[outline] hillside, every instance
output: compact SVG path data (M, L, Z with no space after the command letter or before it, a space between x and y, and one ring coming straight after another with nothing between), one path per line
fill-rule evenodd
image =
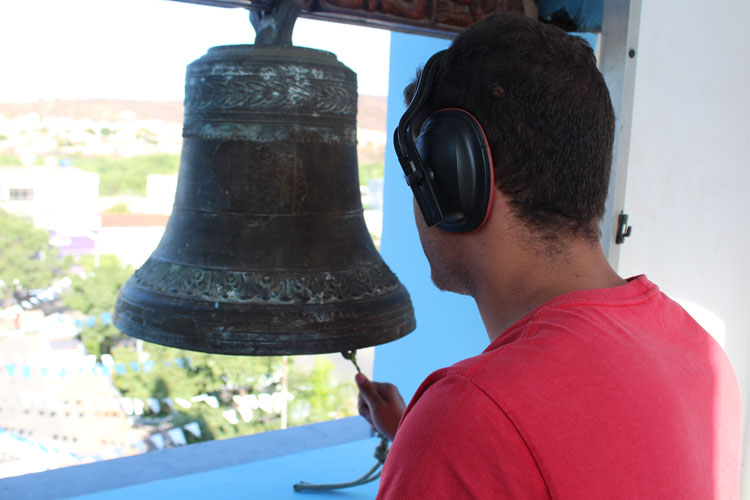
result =
M0 103L0 113L8 119L13 119L31 113L38 113L41 118L50 117L69 117L75 119L87 118L96 121L119 121L129 116L142 120L156 119L169 123L182 123L183 115L183 103L175 101L131 101L109 100L54 100L29 103ZM385 131L387 98L382 96L359 96L358 107L358 127L372 130Z

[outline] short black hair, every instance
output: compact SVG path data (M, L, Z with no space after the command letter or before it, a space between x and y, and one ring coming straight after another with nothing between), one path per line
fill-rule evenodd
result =
M496 14L476 23L457 36L450 48L441 59L430 96L423 110L423 118L438 109L453 107L464 109L475 116L484 129L492 152L497 187L509 200L514 214L548 240L554 240L562 232L597 241L600 235L598 224L603 215L609 182L615 119L609 93L590 45L580 37L568 34L560 29L518 14ZM410 101L413 84L404 91Z

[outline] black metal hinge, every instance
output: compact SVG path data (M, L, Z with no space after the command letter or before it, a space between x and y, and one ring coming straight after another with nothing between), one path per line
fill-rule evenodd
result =
M615 242L617 244L623 244L626 238L631 236L632 231L632 227L627 225L628 219L628 215L623 212L621 212L618 217L618 225L616 237Z

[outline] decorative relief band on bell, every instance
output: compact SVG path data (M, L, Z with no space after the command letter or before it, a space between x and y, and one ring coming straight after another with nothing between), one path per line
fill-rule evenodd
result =
M356 79L348 77L338 68L292 64L276 67L243 61L220 65L201 65L190 68L186 82L183 136L211 139L267 141L290 140L297 142L356 143L356 116L357 102Z
M238 77L228 79L224 76L215 77L211 76L195 75L186 81L185 116L195 113L206 112L230 112L237 113L272 112L282 110L294 110L305 116L317 116L330 115L330 118L341 117L349 120L356 111L357 100L356 83L344 82L331 79L301 79L295 74L279 74L275 72L262 78Z
M398 289L401 285L389 268L382 262L345 270L278 274L216 270L165 262L153 257L134 273L133 280L140 286L156 292L178 297L237 303L276 303L299 302L321 304L384 295Z

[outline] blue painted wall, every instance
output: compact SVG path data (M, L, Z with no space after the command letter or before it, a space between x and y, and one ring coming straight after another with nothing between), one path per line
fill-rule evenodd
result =
M421 383L431 372L482 352L489 342L473 298L440 291L431 283L429 265L422 251L414 221L411 190L407 186L390 139L406 107L403 98L402 89L413 80L417 68L422 66L432 54L449 46L449 40L393 32L391 37L387 127L388 140L385 162L384 213L381 253L389 266L408 289L414 305L417 321L416 331L397 341L376 347L374 363L374 379L396 384L407 402ZM598 35L588 33L580 34L596 49Z
M411 190L407 186L390 138L385 160L384 215L381 252L385 260L409 291L415 308L417 323L416 331L397 341L377 347L375 352L374 379L390 382L398 386L407 402L423 380L433 371L479 353L488 345L488 339L473 299L440 291L431 283L429 265L422 251L414 221ZM391 40L387 127L387 135L391 138L405 107L402 95L403 88L414 79L417 68L422 66L432 54L449 46L448 40L392 32Z

